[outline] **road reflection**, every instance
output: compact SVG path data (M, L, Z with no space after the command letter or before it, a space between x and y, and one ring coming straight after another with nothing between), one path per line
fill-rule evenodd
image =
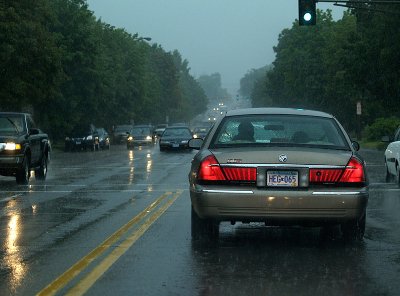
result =
M9 283L10 289L13 290L20 285L26 273L27 269L25 265L21 256L21 251L18 242L22 234L21 224L21 219L19 214L11 214L8 224L7 233L5 244L6 246L5 250L6 254L5 253L4 261L8 268L10 272L10 276ZM10 203L14 203L16 201L10 201Z
M365 262L365 244L352 244L348 245L335 235L327 237L315 230L296 228L281 228L249 226L241 226L227 232L222 231L220 238L215 241L192 241L193 273L198 275L196 286L200 295L313 295L361 295L364 290L376 291L376 286L368 287L370 282Z
M131 185L133 184L134 180L134 152L135 151L131 150L129 152L128 158L129 156L129 173L128 184Z

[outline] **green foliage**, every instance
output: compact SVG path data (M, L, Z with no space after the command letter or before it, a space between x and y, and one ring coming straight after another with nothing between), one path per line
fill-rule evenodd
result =
M0 1L0 82L2 86L0 90L0 104L2 111L28 111L33 113L37 122L55 140L63 139L77 124L102 126L109 129L114 125L132 122L139 123L153 123L164 122L167 115L173 120L187 120L204 111L207 104L207 99L202 89L189 72L188 62L182 59L177 51L173 53L167 52L157 44L151 46L134 35L96 19L84 0L22 0L18 1Z
M363 133L368 140L373 141L378 141L384 136L386 136L393 137L394 135L395 130L400 126L400 118L395 117L391 116L393 117L385 118L380 118L376 119L374 123L369 126L368 126L364 129Z
M213 101L216 103L229 97L231 97L230 96L225 88L224 90L221 86L221 77L220 73L214 73L210 75L202 75L196 79L198 82L204 90L205 93L209 101Z
M398 14L383 14L362 9L345 12L341 20L333 21L330 11L318 11L317 26L301 27L295 21L290 29L284 29L279 36L278 44L274 49L276 56L272 69L268 71L263 83L255 83L253 91L252 100L253 106L270 106L304 108L316 109L334 114L350 132L354 132L358 119L356 113L356 103L361 100L362 106L362 112L361 121L363 126L372 124L376 118L393 115L399 117L400 113L398 102L400 95L400 68L395 61L400 61L400 19L398 15L400 8L399 4L387 7Z
M250 98L252 92L254 87L254 85L257 81L261 79L265 79L266 72L270 70L272 66L266 66L256 69L252 69L245 74L244 77L241 78L240 82L240 86L239 93L242 97L249 98Z

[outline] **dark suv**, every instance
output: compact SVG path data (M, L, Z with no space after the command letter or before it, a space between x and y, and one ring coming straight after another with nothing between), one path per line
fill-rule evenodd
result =
M36 179L43 180L46 178L48 161L49 161L51 148L49 139L47 134L43 133L35 124L30 114L22 113L0 112L0 174L6 176L15 176L18 184L28 184L32 168L34 170Z

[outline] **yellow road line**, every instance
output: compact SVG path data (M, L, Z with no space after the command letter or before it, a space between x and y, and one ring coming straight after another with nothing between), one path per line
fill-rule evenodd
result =
M182 191L179 191L162 207L159 209L151 216L135 231L124 241L117 247L99 264L88 274L75 286L68 291L66 295L73 296L77 296L82 295L89 290L100 277L136 242L147 230L175 201L182 193Z
M47 286L37 294L39 296L46 295L54 295L61 289L82 272L91 263L108 249L130 229L134 225L145 217L168 196L172 194L172 192L166 192L136 216L114 233L97 247L84 257L76 263L70 268L55 280Z

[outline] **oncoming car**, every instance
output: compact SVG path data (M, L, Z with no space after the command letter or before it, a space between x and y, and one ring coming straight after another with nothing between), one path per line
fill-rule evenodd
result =
M189 141L189 148L200 150L193 159L189 176L191 204L191 223L192 237L196 239L202 237L215 238L218 234L220 221L241 222L263 222L267 225L277 225L324 226L340 224L344 239L361 240L365 232L366 214L369 192L364 160L357 153L359 146L357 142L352 142L340 123L330 114L316 111L279 108L252 108L229 111L215 123L206 139L193 139Z
M135 146L153 144L154 142L154 137L152 127L148 125L135 125L131 129L127 138L127 149L131 149Z

